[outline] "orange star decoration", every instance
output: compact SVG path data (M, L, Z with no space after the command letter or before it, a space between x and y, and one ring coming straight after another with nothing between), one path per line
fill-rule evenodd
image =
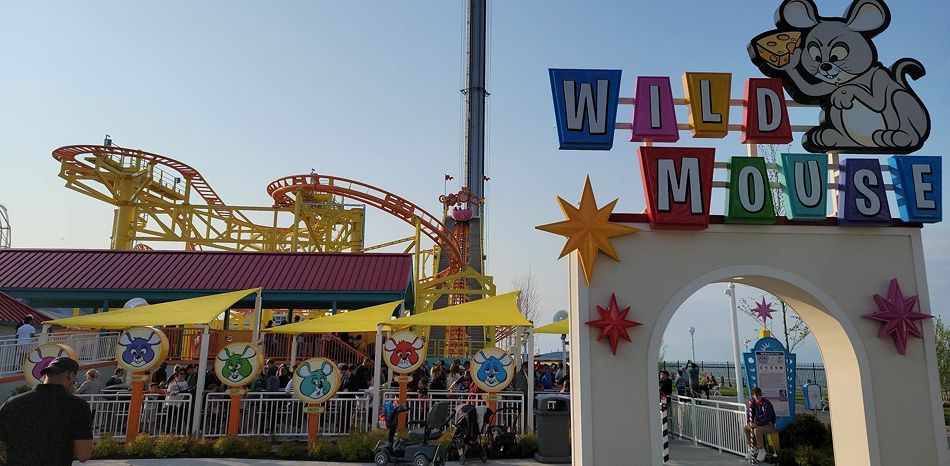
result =
M619 261L617 254L612 246L610 238L637 232L639 229L611 222L609 218L618 200L614 200L602 208L598 208L591 185L589 177L587 177L581 199L577 208L560 197L556 198L568 220L555 223L537 226L537 229L566 237L567 241L558 258L562 258L574 250L578 251L587 283L590 284L598 251L602 251L607 255L615 260Z
M621 338L629 342L631 341L627 329L633 327L643 325L640 323L626 319L631 308L629 306L622 310L619 309L615 295L612 293L608 310L598 305L596 308L600 316L600 319L586 322L589 325L599 327L601 330L597 338L597 342L601 340L606 336L609 340L610 346L613 354L615 355Z

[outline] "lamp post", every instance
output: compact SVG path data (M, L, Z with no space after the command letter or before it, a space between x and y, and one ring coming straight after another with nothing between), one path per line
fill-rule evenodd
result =
M694 363L696 362L695 351L694 339L695 327L690 326L688 330L691 338L692 358L692 362Z
M561 365L560 367L563 371L566 365L567 356L566 355L566 335L562 333L561 338ZM568 319L568 312L565 310L560 310L555 313L552 322L554 323Z
M736 377L737 399L740 404L745 404L745 399L743 385L743 378L741 372L739 344L737 317L737 307L735 291L735 284L730 281L724 293L730 297L731 312L732 336L734 359L734 365Z

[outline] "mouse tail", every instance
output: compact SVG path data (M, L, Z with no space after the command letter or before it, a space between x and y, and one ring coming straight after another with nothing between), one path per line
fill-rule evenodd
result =
M891 71L896 81L909 91L911 89L907 78L908 76L913 80L917 80L924 76L926 72L923 65L917 60L909 58L902 58L894 63L891 67Z

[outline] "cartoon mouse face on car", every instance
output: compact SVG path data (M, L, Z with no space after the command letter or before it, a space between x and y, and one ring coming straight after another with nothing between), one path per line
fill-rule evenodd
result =
M304 362L296 371L297 375L302 378L300 385L300 393L307 397L316 399L321 398L331 391L332 386L328 376L333 373L333 366L325 360L320 367L315 370L311 367L309 362Z
M411 342L405 341L397 341L391 337L386 342L384 347L386 351L391 352L390 361L390 365L404 369L408 369L417 364L420 358L418 353L423 347L423 343L421 339L417 337Z
M898 59L889 69L879 62L872 38L887 28L890 22L890 12L882 0L854 0L844 17L820 17L813 0L785 0L775 14L779 33L800 35L800 40L789 45L788 61L766 60L756 49L756 44L775 36L772 31L758 35L749 46L750 55L763 73L769 76L782 78L786 89L797 102L822 105L824 115L819 125L804 134L802 144L809 152L848 151L859 153L910 153L920 148L929 135L930 127L929 115L924 105L909 85L907 77L917 80L926 74L922 64L911 58Z
M154 346L160 344L161 340L158 334L154 332L150 333L149 338L135 337L126 331L121 334L118 344L125 348L121 356L123 361L130 366L135 367L144 367L150 364L155 357Z
M499 358L492 355L486 355L483 351L479 351L474 358L475 363L481 365L476 375L480 381L490 387L496 386L505 382L508 376L506 368L512 364L512 359L508 354L504 354Z
M241 354L231 353L229 348L224 348L223 353L218 355L218 359L224 362L223 365L224 366L223 373L227 379L233 382L238 382L250 376L253 372L253 367L249 359L257 356L256 350L250 346L246 346Z

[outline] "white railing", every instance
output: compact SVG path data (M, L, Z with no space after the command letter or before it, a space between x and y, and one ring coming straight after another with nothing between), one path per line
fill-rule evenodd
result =
M278 438L306 438L308 417L303 411L303 404L298 399L280 392L250 392L243 396L241 403L241 420L239 426L238 436L268 436ZM326 411L319 416L319 436L337 436L352 432L367 431L371 426L371 412L370 399L366 393L341 392L322 405ZM225 436L227 431L230 401L230 394L213 392L207 395L205 406L202 434L207 438Z
M165 395L155 394L144 394L139 431L155 436L162 435L174 435L181 436L188 435L192 411L191 406L192 396L188 394L181 394L174 400L166 399ZM131 398L131 393L116 393L114 394L78 395L89 403L93 416L93 430L94 438L99 439L105 434L110 434L113 438L124 439L128 425L129 409Z
M425 398L420 398L417 392L408 392L406 404L409 408L408 421L424 421L429 410L435 402L446 401L450 402L450 411L453 415L458 406L469 404L477 406L487 406L487 401L483 398L485 394L476 394L441 391L429 391ZM524 397L521 392L500 392L495 395L499 397L496 403L496 411L505 408L516 408L512 410L507 409L495 416L494 425L505 426L509 427L519 435L524 433L526 419ZM397 401L399 394L397 390L385 390L382 395L383 401Z
M669 410L670 430L673 435L738 455L745 455L748 450L748 445L744 430L746 423L746 412L743 404L677 396L669 397L670 412Z
M48 343L62 343L76 350L80 365L113 360L115 353L115 347L119 332L81 332L77 333L69 332L57 332L49 335ZM23 362L29 353L39 345L39 338L33 338L30 344L18 344L15 336L0 337L0 377L12 376L21 374Z

